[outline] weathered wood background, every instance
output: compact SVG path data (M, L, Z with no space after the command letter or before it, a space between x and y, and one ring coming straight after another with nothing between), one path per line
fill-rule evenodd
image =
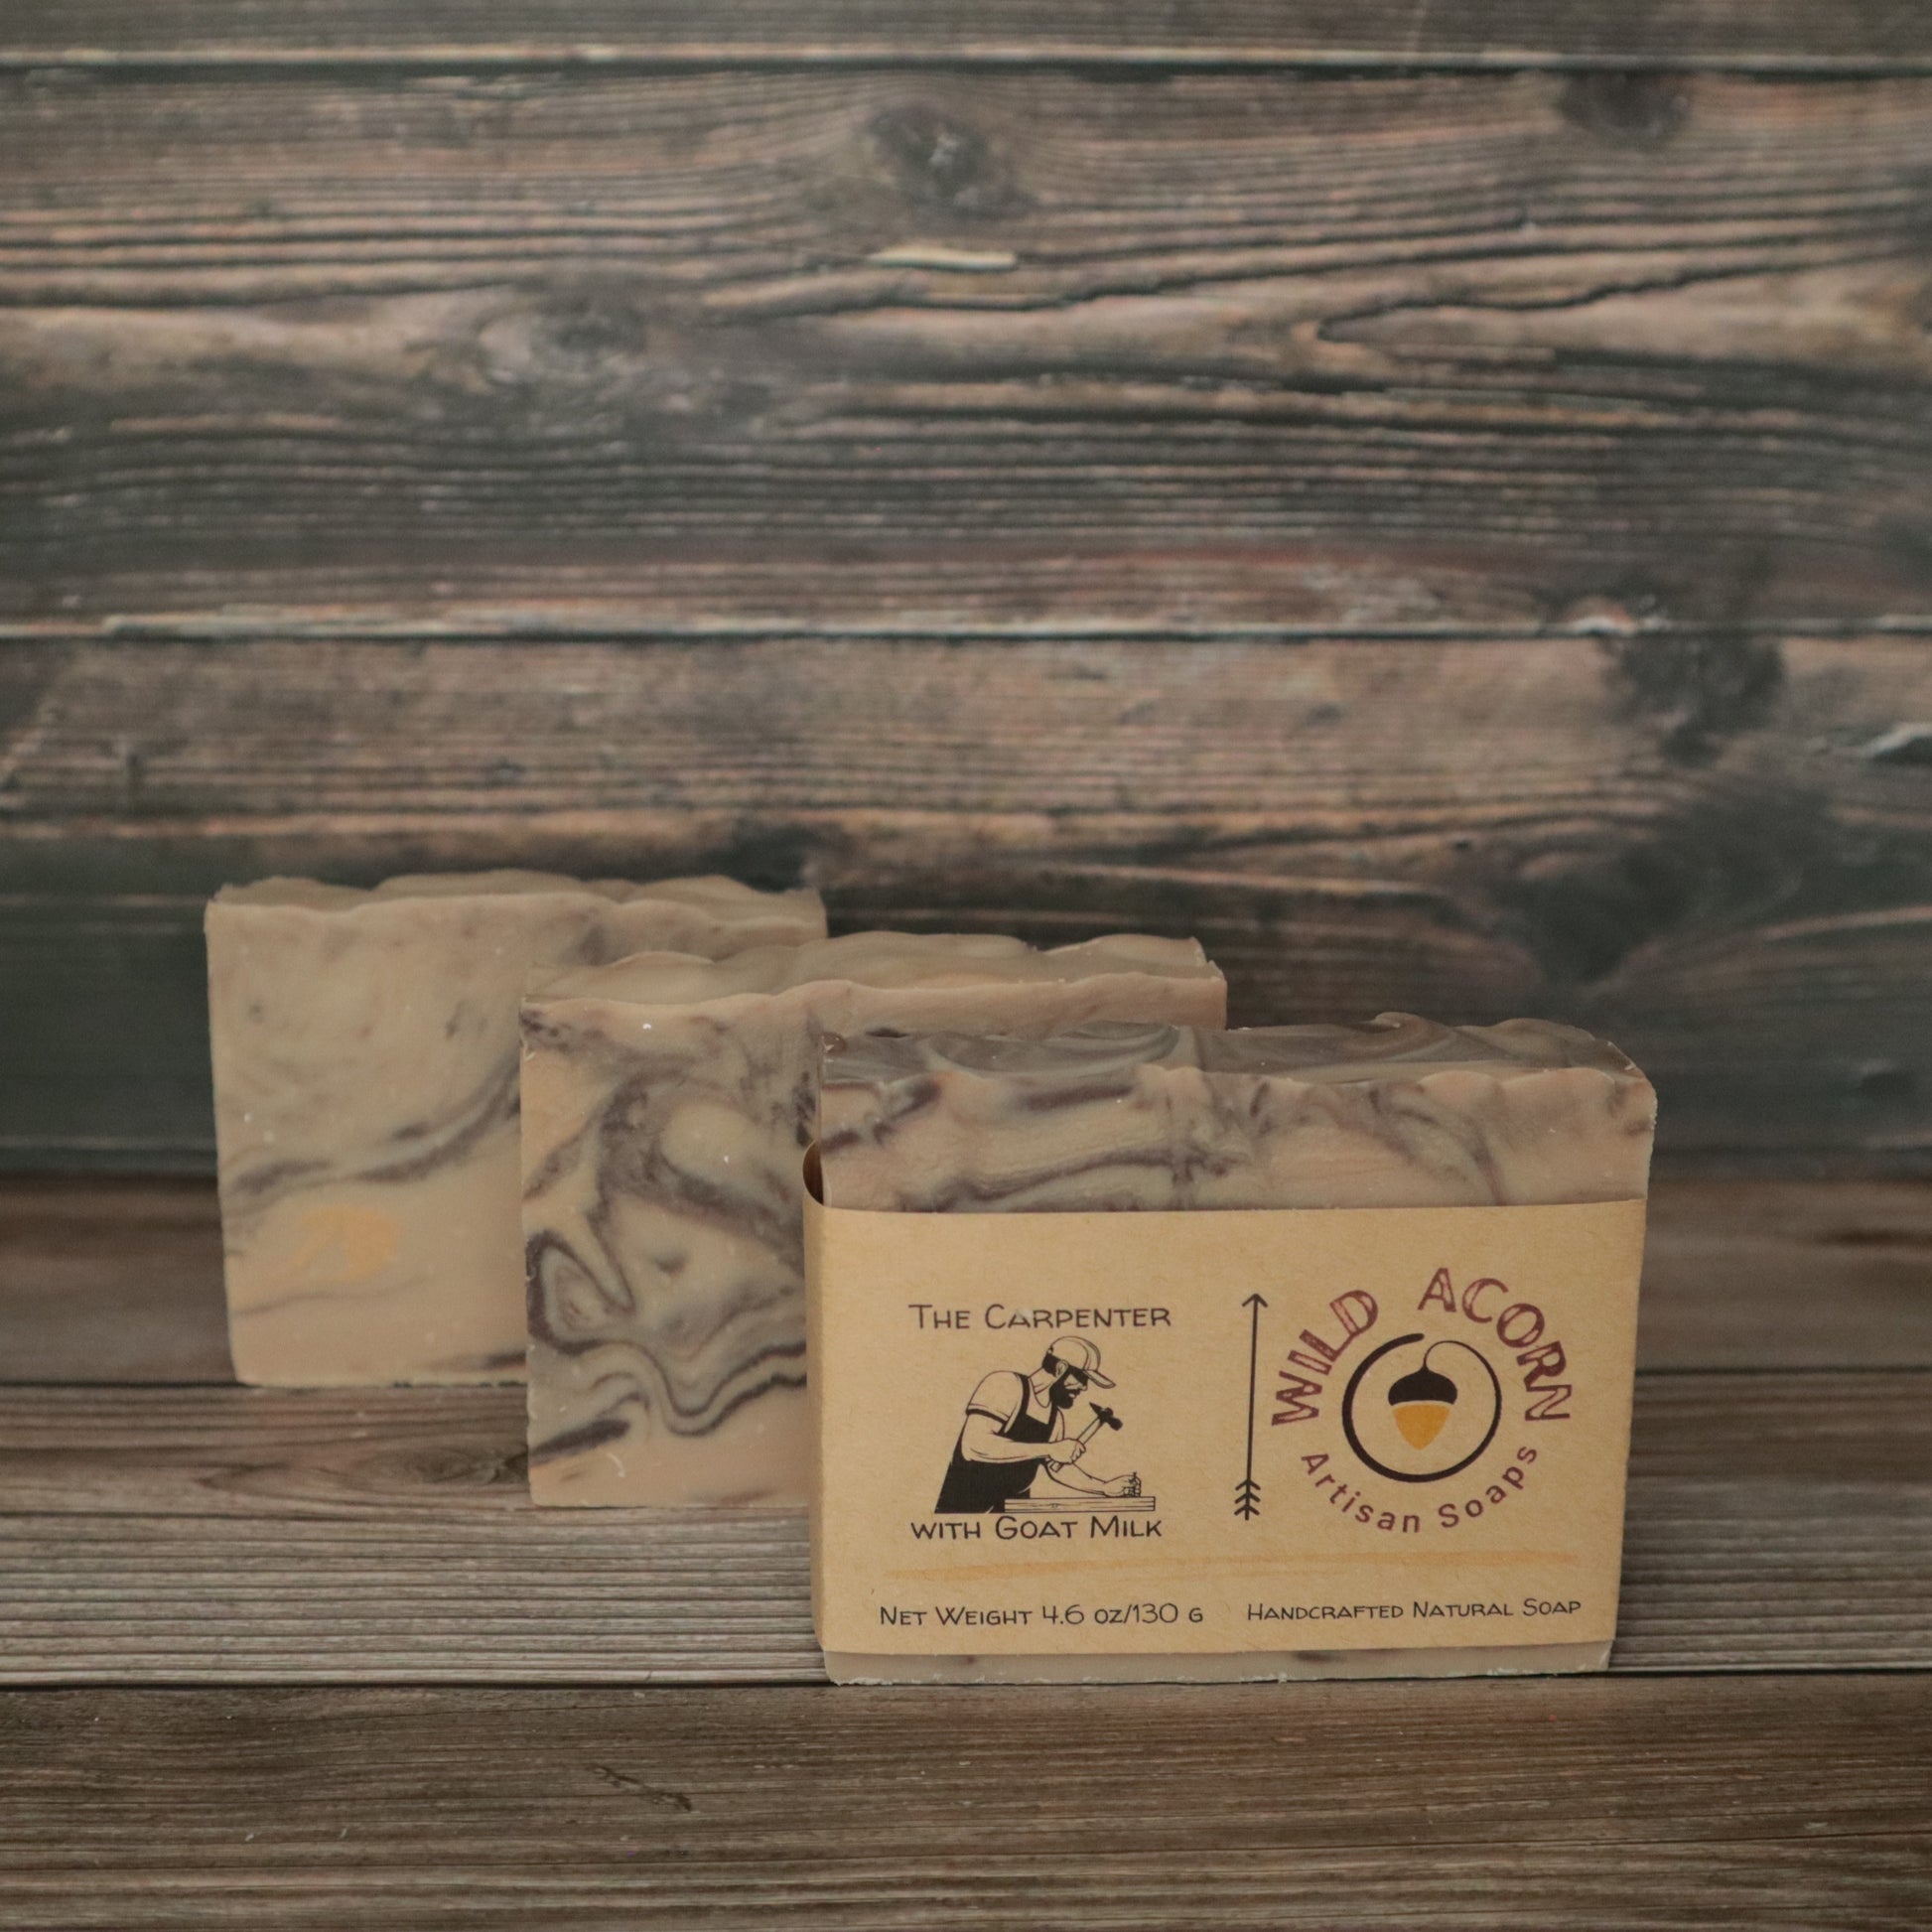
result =
M1003 924L1048 939L1126 925L1198 932L1229 968L1246 1023L1412 1007L1468 1020L1541 1010L1606 1029L1655 1071L1678 1153L1916 1168L1932 1141L1932 10L1812 0L17 0L0 12L0 1162L197 1168L210 1159L199 903L223 879L290 869L360 883L413 866L710 867L825 887L839 923Z
M239 1391L228 1384L212 1187L191 1175L6 1176L0 1216L0 1921L23 1932L198 1927L1221 1927L1919 1931L1932 1911L1932 9L1913 0L6 0L0 39L0 1166L206 1170L210 1160L200 903L222 880L285 869L360 883L415 866L703 867L825 888L838 921L1197 931L1231 970L1237 1019L1547 1011L1608 1030L1658 1076L1670 1150L1653 1203L1617 1674L1570 1681L872 1696L818 1688L796 1519L532 1510L513 1393Z

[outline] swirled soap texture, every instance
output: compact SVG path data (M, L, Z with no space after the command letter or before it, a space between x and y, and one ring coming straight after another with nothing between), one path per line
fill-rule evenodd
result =
M1011 1034L1049 1033L1099 1020L1144 1020L1213 1026L1225 1016L1225 983L1194 942L1120 935L1044 952L998 936L865 933L711 962L657 956L559 977L524 1002L524 1226L529 1313L531 1487L538 1502L561 1504L805 1503L809 1468L809 1419L805 1404L801 1158L814 1126L819 1038L877 1029L985 1028Z
M285 878L225 889L208 906L207 928L219 1176L231 1344L237 1374L246 1382L291 1386L521 1380L524 1334L518 1170L518 998L532 966L605 962L652 945L714 954L822 935L824 910L815 893L762 894L723 878L592 884L531 872L400 877L367 892Z
M1575 1028L1530 1019L1461 1029L1394 1013L1362 1026L1310 1026L1216 1032L1176 1027L1093 1026L1045 1040L951 1036L834 1039L826 1045L819 1132L827 1205L904 1211L1071 1211L1528 1204L1632 1199L1645 1194L1656 1100L1647 1080L1618 1049Z

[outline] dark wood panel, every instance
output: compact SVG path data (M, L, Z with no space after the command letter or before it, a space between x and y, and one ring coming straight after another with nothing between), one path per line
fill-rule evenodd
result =
M1898 1932L1931 1910L1932 1787L1924 1747L1932 1685L1842 1680L1638 1685L1575 1682L1095 1693L563 1692L70 1692L0 1704L0 1907L18 1928L243 1924L253 1927L600 1926L1204 1926L1678 1928L1712 1923ZM1022 1715L1046 1745L1016 1752Z
M0 1178L0 1381L102 1384L231 1382L218 1209L211 1180L90 1175L83 1179L41 1174Z
M516 1390L326 1392L12 1388L0 1394L0 1677L19 1683L148 1681L666 1682L814 1679L804 1519L770 1512L537 1511L524 1490L522 1405ZM1932 1377L1923 1372L1771 1373L1639 1377L1620 1634L1612 1666L1620 1672L1932 1669Z
M1260 0L1068 0L1044 10L1033 0L656 0L646 9L618 0L285 0L273 7L231 0L11 0L0 26L0 54L17 63L50 63L415 60L427 64L790 61L799 63L1074 61L1099 64L1273 63L1518 65L1535 62L1683 64L1813 69L1932 63L1932 27L1908 0L1651 0L1609 8L1559 0L1302 0L1287 8Z
M1932 1367L1932 1187L1923 1182L1753 1180L1661 1174L1653 1176L1641 1310L1639 1362L1646 1369L1837 1366Z
M1653 1177L1638 1358L1643 1369L1932 1367L1932 1188L1926 1182L1725 1178L1662 1172ZM41 1175L0 1177L0 1383L194 1383L231 1380L222 1293L219 1226L213 1185L207 1179Z
M1728 634L1599 640L978 642L862 638L604 644L69 644L27 651L0 749L0 973L24 1022L0 1039L0 1138L15 1161L206 1153L208 1141L200 898L224 880L287 870L361 881L412 868L520 863L599 873L719 868L770 885L804 878L825 888L840 925L1010 926L1046 941L1124 927L1198 934L1230 972L1237 1025L1417 1009L1464 1021L1535 1011L1602 1028L1649 1067L1663 1095L1663 1144L1677 1150L1833 1151L1917 1160L1932 1141L1932 788L1927 785L1932 652L1918 639L1759 640Z
M0 615L19 634L160 622L606 627L865 623L912 627L1263 624L1366 628L1925 618L1932 604L1925 199L1932 79L1787 84L1702 76L1166 74L1143 86L1070 71L309 73L0 76L0 170L11 186L0 280Z

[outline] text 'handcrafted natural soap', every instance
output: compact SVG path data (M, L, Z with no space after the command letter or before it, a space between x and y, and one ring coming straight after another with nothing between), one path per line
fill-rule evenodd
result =
M558 1504L805 1503L809 1478L808 1413L805 1406L801 1156L814 1128L818 1045L824 1034L968 1028L1040 1035L1109 1019L1216 1026L1225 1016L1225 983L1194 942L1117 935L1043 952L1002 936L866 933L709 962L656 955L551 979L525 1001L523 1089L524 1216L529 1312L531 1487L538 1502Z
M532 966L603 962L651 946L713 955L822 935L824 910L815 893L762 894L722 878L591 884L530 872L401 877L367 892L285 878L223 890L207 907L207 932L221 1207L232 1355L243 1382L297 1386L521 1379L524 1335L517 1139L517 1001Z
M821 1638L840 1681L1017 1681L1448 1674L1600 1668L1614 1627L1643 1211L1655 1110L1651 1086L1621 1053L1576 1030L1534 1021L1462 1030L1390 1015L1367 1026L1218 1031L1099 1025L1046 1040L957 1036L836 1039L825 1047L818 1147L823 1206L810 1210L814 1390L821 1420L813 1552Z

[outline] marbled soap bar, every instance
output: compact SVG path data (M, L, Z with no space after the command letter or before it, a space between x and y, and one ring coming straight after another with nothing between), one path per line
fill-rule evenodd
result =
M1647 1079L1620 1051L1581 1031L1535 1020L1457 1029L1399 1014L1364 1025L1202 1032L1183 1027L1097 1025L1041 1040L959 1035L831 1039L825 1047L818 1129L826 1206L916 1213L1061 1212L1567 1204L1641 1199L1646 1193L1656 1101ZM1601 1669L1608 1643L1118 1656L828 1656L828 1671L839 1682L1044 1682L1436 1676Z
M803 1506L809 1478L809 1415L804 1401L801 1155L814 1127L818 1042L823 1034L969 1028L1017 1035L1053 1033L1094 1021L1133 1020L1214 1026L1225 1016L1225 983L1195 943L1123 935L1041 952L1005 937L867 933L711 963L658 955L553 979L524 1003L524 1222L529 1311L531 1485L538 1502L559 1504L770 1503Z
M243 1382L300 1386L521 1379L524 1337L517 1132L517 1003L532 965L605 962L652 945L714 955L822 935L824 912L815 893L765 895L721 878L592 885L530 872L399 877L368 893L287 878L223 890L208 906L207 929L220 1188L232 1353Z
M1296 1027L1215 1033L1175 1027L1091 1026L1048 1040L940 1035L828 1042L821 1096L820 1135L826 1204L856 1208L946 1212L1469 1205L1583 1202L1642 1197L1646 1184L1655 1100L1645 1077L1615 1048L1570 1027L1526 1019L1483 1028L1449 1028L1406 1015L1386 1015L1363 1027Z

